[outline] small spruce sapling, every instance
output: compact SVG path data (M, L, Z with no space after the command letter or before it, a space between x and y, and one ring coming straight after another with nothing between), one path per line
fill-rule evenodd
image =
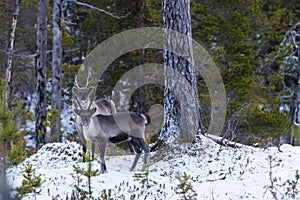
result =
M18 132L18 120L23 119L22 102L18 103L18 105L13 107L12 109L8 109L7 102L7 81L3 79L0 79L0 143L1 143L0 147L1 157L0 162L4 161L3 162L3 168L6 169L6 160L10 164L18 164L25 159L24 143L25 143L23 136L24 136L24 132Z
M176 194L179 194L181 198L185 200L189 200L196 199L197 194L193 188L192 184L189 182L190 176L191 175L187 175L186 172L183 172L183 173L181 176L178 172L177 175L175 177L179 182L179 183L176 188Z
M284 194L291 198L294 199L295 199L298 194L299 196L299 189L297 188L299 179L300 177L298 169L297 171L296 169L295 180L290 181L292 182L288 181L288 182L290 186L291 187L287 188L287 192Z
M25 160L26 156L25 158L24 145L25 147L24 142L25 144L24 138L19 138L18 140L12 143L11 149L8 153L8 158L7 156L8 162L9 164L13 165L17 165ZM20 136L22 136L25 134L21 133L20 132Z
M270 154L266 160L269 162L269 176L270 184L269 186L265 186L266 189L265 194L267 191L271 191L270 192L274 199L277 199L278 197L278 191L276 187L275 186L275 182L277 182L277 178L275 177L274 177L273 173L273 169L278 166L279 166L279 163L275 164L272 163L275 161L275 158L271 155Z
M89 150L87 153L82 152L81 154L80 152L80 157L81 155L86 162L87 162L88 166L86 170L82 168L78 167L74 165L73 167L75 172L77 176L77 185L74 185L78 194L82 197L84 196L87 197L87 196L91 198L93 192L91 188L91 178L96 176L99 175L99 171L98 169L94 170L92 170L92 163L95 159L94 157L93 159ZM79 183L81 182L80 177L80 175L87 177L88 181L88 191L87 191L82 188L80 188ZM88 146L90 150L91 148L91 142L88 142Z
M135 173L133 176L133 177L135 181L139 181L139 182L142 186L142 188L145 188L146 186L147 189L153 186L158 184L157 182L149 178L149 171L148 167L150 166L145 166L143 167L148 169L144 172L140 173Z
M55 119L60 117L60 114L56 108L50 108L52 109L48 110L47 114L46 119L43 123L43 125L47 128L52 129L54 126L53 122L54 124ZM59 136L56 133L55 135L51 135L51 137L49 139L53 142L55 142ZM43 132L44 131L39 130L38 133L39 134L43 135L44 134L48 134ZM58 134L62 135L64 134L64 130L60 130L62 131Z
M18 194L17 196L19 197L23 197L25 194L32 193L36 196L36 194L40 193L40 191L42 191L37 189L40 188L42 184L41 175L36 176L35 173L35 169L34 169L32 164L28 163L27 164L25 167L24 175L23 173L22 175L24 179L22 181L22 186L21 186L16 189Z

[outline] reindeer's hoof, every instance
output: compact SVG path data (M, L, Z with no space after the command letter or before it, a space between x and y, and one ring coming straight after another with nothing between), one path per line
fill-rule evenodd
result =
M134 168L132 168L128 171L132 172L136 169Z
M100 170L100 174L104 174L109 172L106 170Z

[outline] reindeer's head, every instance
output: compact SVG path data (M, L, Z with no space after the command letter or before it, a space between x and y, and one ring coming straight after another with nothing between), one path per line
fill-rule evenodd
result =
M89 85L91 81L89 79L89 75L87 78L87 82L85 86L81 87L79 85L77 79L77 75L75 78L74 86L72 90L74 97L75 99L76 97L77 102L81 108L86 109L87 109L88 104L93 101L93 97L94 87Z
M88 127L90 123L91 119L93 115L96 111L96 108L95 107L91 109L90 109L92 102L90 102L87 109L83 109L80 104L79 101L75 95L75 98L77 101L80 108L81 109L74 109L74 111L80 118L82 122L83 126Z

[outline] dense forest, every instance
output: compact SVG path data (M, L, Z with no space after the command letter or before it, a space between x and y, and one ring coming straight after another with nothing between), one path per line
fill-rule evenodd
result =
M0 5L0 142L0 194L5 194L1 190L7 168L20 163L43 147L51 149L47 144L64 141L82 142L82 136L74 111L76 103L82 108L77 95L74 101L74 86L80 88L84 85L88 86L90 74L92 76L93 94L96 98L120 100L114 102L117 110L110 110L112 114L130 110L138 117L145 115L150 124L146 127L145 140L135 137L135 141L143 142L142 149L136 147L135 152L143 151L148 154L148 143L152 152L171 142L170 138L179 133L197 143L197 135L202 134L214 139L217 143L235 146L238 143L261 148L276 147L286 143L300 147L300 2L295 0L286 1L282 0L241 0L237 1L205 0L178 1L132 0L125 1L117 0L96 1L90 0L1 0ZM99 79L89 71L94 66L86 66L93 55L94 50L106 41L129 30L142 30L147 27L157 28L170 29L177 32L164 31L164 49L159 49L150 43L141 48L124 52L109 64ZM212 91L209 84L214 79L199 71L199 64L193 41L206 51L217 68L215 72L220 72L222 82L213 83L225 87L226 95L224 102L213 102L213 96L219 91ZM226 105L226 116L224 124L217 124L221 129L213 133L222 137L208 136L211 119ZM148 69L153 74L165 75L165 85L152 83L146 85ZM121 51L123 46L110 48L100 50L104 55ZM177 92L185 102L183 107L171 89L174 85ZM180 55L165 49L172 49L174 44L184 53ZM106 167L102 156L100 172L105 173ZM180 181L189 180L189 175L177 176ZM27 164L28 175L33 172L32 165ZM135 70L136 74L124 78L125 74ZM69 149L74 143L65 143L63 148ZM270 171L275 160L269 156ZM36 186L41 185L41 178L36 178ZM270 172L271 192L274 181ZM140 40L146 34L137 35L136 40ZM193 39L186 37L178 37L180 32ZM80 76L81 71L87 72L88 76ZM163 68L151 68L154 63ZM139 86L135 88L133 84L135 78ZM89 98L90 92L85 88L88 94L81 97ZM111 141L118 143L119 135ZM126 100L130 89L135 89ZM96 177L99 172L90 170ZM32 188L26 189L25 193L32 192ZM299 180L299 175L297 170L295 179ZM181 137L180 143L188 141ZM104 62L100 54L99 63ZM123 89L113 90L121 85ZM76 154L73 161L79 161ZM179 79L178 74L185 78ZM80 169L75 167L79 174ZM146 121L143 117L142 124ZM137 164L136 160L132 168ZM139 179L144 177L140 174Z
M72 90L77 72L88 55L98 44L114 35L130 29L148 27L164 27L162 5L160 1L148 0L131 0L127 1L111 0L104 1L88 0L79 1L75 0L2 0L0 4L0 66L1 73L0 92L1 96L0 109L0 122L1 158L7 157L8 164L17 164L36 150L42 144L66 139L78 140L72 112ZM300 121L300 56L299 52L300 38L300 2L295 0L288 1L280 0L219 1L193 0L190 5L191 21L191 35L194 40L201 44L210 55L221 73L226 91L227 105L225 125L221 134L226 139L241 143L262 147L278 145L284 142L299 145L299 141L293 139ZM112 90L123 74L136 66L146 63L164 63L164 51L149 48L131 51L119 57L109 66L97 84L96 97L110 99L112 95ZM150 84L136 89L130 100L130 110L146 114L154 109L153 105L164 104L163 86ZM203 78L198 74L197 85L204 133L209 124L211 105L210 94ZM160 130L154 129L158 132L146 132L147 143L155 143ZM34 145L25 144L29 136L34 138ZM122 110L122 104L117 104L117 110Z

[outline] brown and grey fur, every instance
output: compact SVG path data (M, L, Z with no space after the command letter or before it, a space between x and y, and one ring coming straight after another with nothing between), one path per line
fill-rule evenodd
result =
M87 77L87 82L85 86L81 87L78 84L77 80L77 76L76 75L74 86L72 90L73 94L73 96L76 100L77 106L78 107L85 109L87 109L87 106L92 102L91 108L96 108L96 114L110 115L116 113L116 110L114 102L112 100L100 99L93 101L93 95L94 87L90 86L89 85L89 77ZM87 142L83 135L83 129L82 122L80 118L81 117L76 116L75 123L76 128L80 139L83 146L83 151L86 153ZM92 153L94 156L95 150L95 144L92 144Z
M115 144L123 142L128 142L133 148L136 153L136 156L132 165L131 172L136 166L137 162L143 150L145 154L145 158L144 163L146 164L148 159L149 149L148 145L145 140L145 125L147 121L145 116L143 114L132 112L128 112L116 113L111 115L95 114L96 108L90 109L74 109L75 113L80 117L83 124L83 134L86 139L92 141L93 144L99 145L100 153L100 173L104 173L107 172L105 161L106 146L109 142Z

